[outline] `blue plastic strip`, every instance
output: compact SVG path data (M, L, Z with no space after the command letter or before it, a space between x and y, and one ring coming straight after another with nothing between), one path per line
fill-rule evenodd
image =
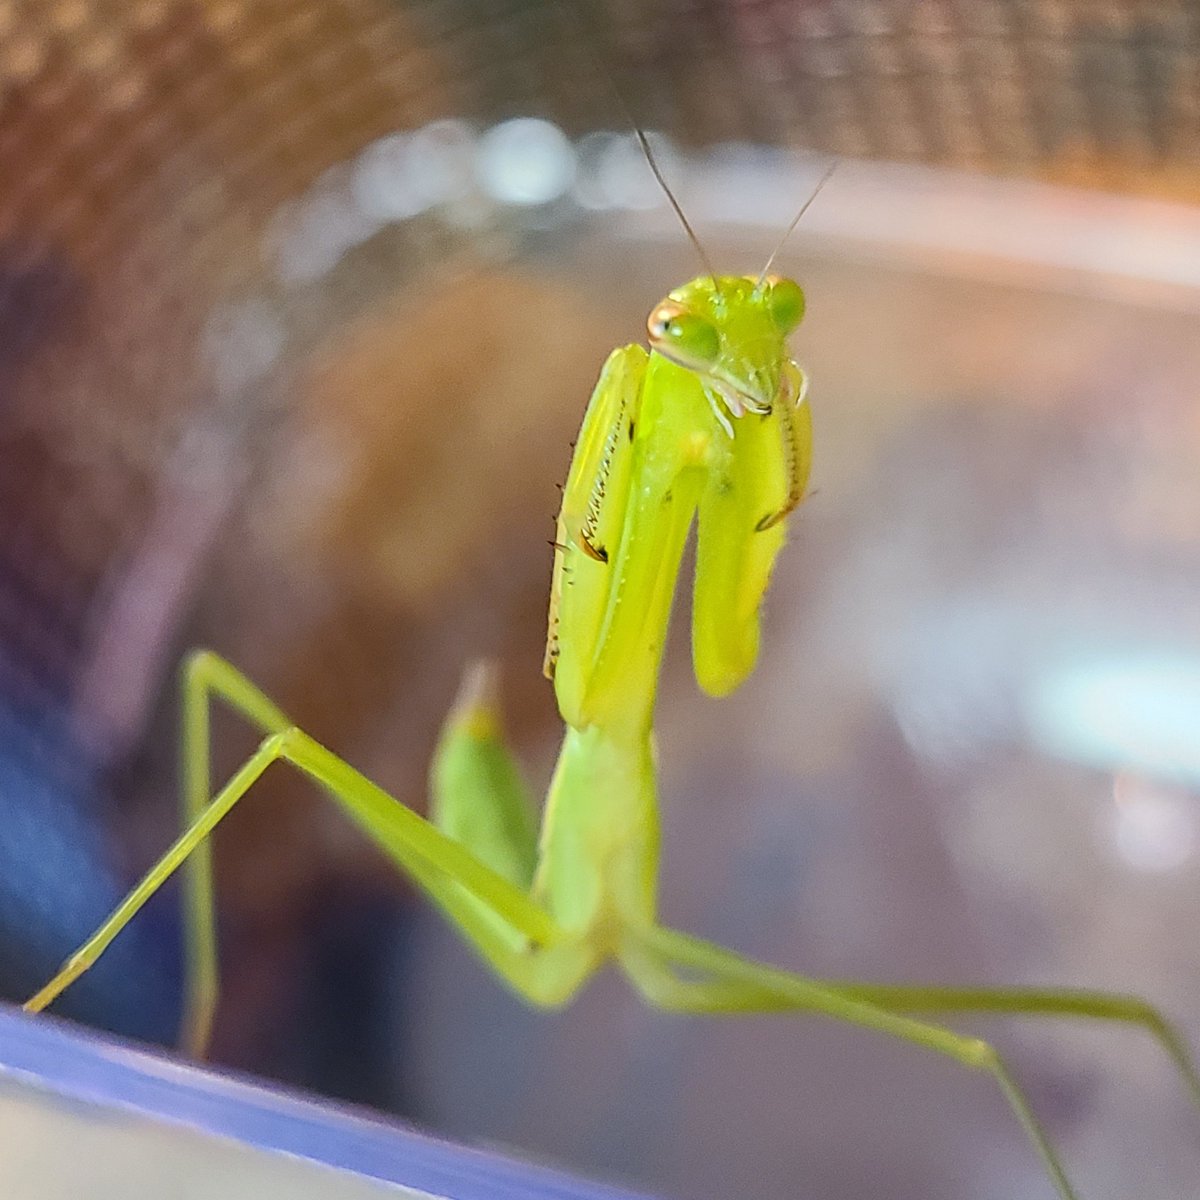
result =
M167 1059L46 1017L34 1018L0 1005L0 1078L13 1078L60 1097L99 1105L229 1138L267 1150L282 1152L368 1177L459 1200L649 1200L630 1192L579 1180L551 1169L530 1166L489 1152L466 1148L344 1106L320 1103L289 1093Z

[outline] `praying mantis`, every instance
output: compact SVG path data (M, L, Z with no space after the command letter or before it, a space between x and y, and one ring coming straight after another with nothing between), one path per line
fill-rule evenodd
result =
M1194 1103L1200 1108L1200 1078L1185 1042L1155 1009L1137 997L1079 990L918 986L818 980L758 962L660 923L657 911L659 832L654 710L671 606L691 526L698 528L691 641L695 674L701 689L719 698L739 686L754 669L759 647L760 611L791 515L806 495L812 438L806 378L786 347L805 312L805 293L794 280L770 273L773 257L757 276L718 275L710 268L654 305L647 323L648 349L634 343L613 351L602 369L577 439L558 518L545 660L566 730L538 829L519 770L503 741L493 678L484 666L469 671L431 764L431 817L425 821L303 731L235 667L209 651L193 653L182 666L182 761L185 831L55 977L25 1005L41 1011L88 969L174 870L184 869L188 983L182 1043L194 1055L204 1054L219 990L209 835L266 770L282 761L315 781L444 914L498 976L531 1004L550 1009L565 1004L603 964L614 961L649 1004L667 1011L700 1014L788 1012L834 1018L935 1051L993 1079L1026 1132L1060 1200L1079 1200L1055 1148L999 1053L987 1042L926 1019L969 1014L1056 1015L1135 1024L1153 1036L1177 1068ZM210 777L210 707L224 702L264 734L256 752L215 792Z

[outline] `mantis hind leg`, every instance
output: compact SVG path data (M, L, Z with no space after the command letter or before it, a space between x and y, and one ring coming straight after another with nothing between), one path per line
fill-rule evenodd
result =
M595 953L577 937L562 929L525 891L462 844L410 810L299 729L287 724L284 715L238 671L215 655L204 653L189 659L184 672L185 706L184 754L185 804L189 813L208 789L208 703L215 694L269 733L256 750L211 800L206 798L184 832L86 942L69 957L58 974L24 1005L30 1012L44 1009L92 965L165 881L185 863L193 862L187 907L188 960L192 973L185 1040L189 1047L202 1053L207 1039L207 1024L216 995L215 939L213 935L210 863L204 848L212 831L273 762L286 762L316 782L393 862L419 885L512 988L542 1007L563 1003L595 967Z
M997 1083L1040 1156L1061 1200L1077 1200L1057 1153L1024 1094L993 1047L986 1041L914 1019L909 1013L956 1013L967 1012L1064 1015L1138 1024L1156 1037L1181 1072L1194 1099L1200 1099L1196 1070L1182 1040L1153 1008L1134 998L1097 993L1025 989L955 989L885 986L817 981L748 960L721 947L672 930L658 928L632 937L621 953L621 961L649 1004L673 1011L718 1014L779 1011L819 1013L915 1043L945 1055L970 1068L987 1072Z
M1193 1105L1200 1111L1200 1072L1185 1039L1157 1008L1137 996L1086 989L1013 987L979 988L950 988L937 986L881 985L852 982L831 983L841 995L875 1004L892 1012L949 1015L961 1013L1026 1016L1066 1017L1113 1022L1139 1027L1156 1040L1177 1071Z

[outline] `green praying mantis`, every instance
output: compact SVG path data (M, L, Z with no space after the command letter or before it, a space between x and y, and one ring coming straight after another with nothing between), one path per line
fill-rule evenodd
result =
M503 742L491 676L483 667L470 671L442 735L431 770L432 815L426 821L308 735L232 665L210 652L193 653L182 666L183 834L26 1008L41 1011L91 966L170 874L184 867L188 977L182 1043L195 1056L205 1051L219 991L209 834L273 764L283 762L315 781L435 904L497 974L528 1002L546 1009L564 1005L603 963L614 961L648 1003L663 1010L699 1014L787 1012L835 1018L924 1047L992 1078L1033 1143L1060 1200L1078 1200L1057 1152L1002 1058L990 1043L929 1020L967 1014L1053 1015L1135 1024L1158 1040L1200 1108L1200 1078L1185 1042L1155 1009L1137 997L1082 990L918 986L819 980L766 965L660 923L657 913L659 825L653 719L659 673L681 558L693 523L698 527L691 644L697 682L714 697L728 694L752 673L758 652L762 601L792 513L806 494L812 436L805 374L789 356L787 340L804 317L805 295L796 281L770 273L775 254L758 276L703 275L669 293L649 314L647 344L616 348L603 366L576 443L557 522L545 671L552 680L566 731L538 829L519 771ZM258 749L215 793L210 778L210 705L223 701L264 734ZM670 201L704 256L673 195Z

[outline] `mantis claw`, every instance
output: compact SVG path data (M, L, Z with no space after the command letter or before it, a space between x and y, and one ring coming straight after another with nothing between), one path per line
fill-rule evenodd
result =
M602 546L594 545L585 532L580 531L579 536L579 543L581 548L589 557L598 562L607 564L609 560L608 551Z

